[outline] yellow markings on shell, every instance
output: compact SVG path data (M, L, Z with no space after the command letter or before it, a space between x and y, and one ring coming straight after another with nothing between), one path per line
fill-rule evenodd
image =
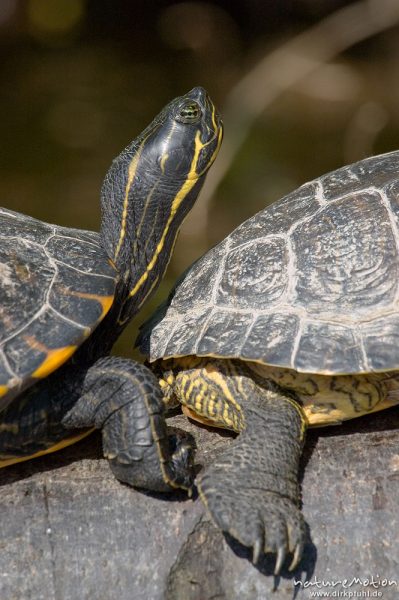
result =
M50 350L46 348L46 352L47 356L40 366L32 373L32 377L37 378L45 378L54 371L62 364L66 362L74 353L78 347L76 345L72 345L61 348ZM41 344L36 344L36 348L40 349Z
M395 376L378 373L343 375L333 375L302 373L293 370L252 363L248 363L251 369L266 379L271 379L281 386L293 391L299 396L303 406L303 411L310 427L318 427L326 425L336 425L343 421L381 410L398 404L399 400L395 401L393 397L389 397L391 387L395 384Z
M75 344L53 349L48 347L33 336L25 335L23 338L29 347L46 355L46 357L41 364L31 375L34 378L45 378L53 372L63 364L74 354L79 346ZM83 298L98 301L102 307L101 317L97 320L101 321L108 312L111 307L114 300L114 296L102 296L95 294L72 291L68 291L69 294ZM83 339L90 335L91 329L86 327L83 332ZM0 397L1 395L1 388L6 386L0 386Z
M128 179L127 184L125 190L125 194L124 198L120 233L118 243L114 255L113 260L116 261L120 251L126 232L126 225L129 201L129 194L136 174L137 168L146 138L142 142L133 158L130 163L128 173Z
M0 397L4 396L8 391L9 390L8 386L2 385L0 385Z
M145 272L142 275L129 293L129 297L136 295L138 291L148 278L149 274L154 267L161 252L162 252L168 232L178 209L187 195L194 186L199 176L196 170L199 154L206 144L201 143L200 131L196 131L195 146L193 159L191 163L190 170L185 181L174 199L171 207L171 211L160 240L156 248L153 256L149 262Z
M102 313L100 319L101 321L104 317L109 311L112 305L114 300L114 296L105 296L101 297L99 296L93 299L97 300L101 305L102 307Z
M315 404L312 398L307 399L303 398L303 409L310 427L320 427L339 424L346 420L381 411L398 405L398 399L389 398L389 394L386 399L382 400L369 410L360 412L355 412L349 401L336 401L332 407L327 410L323 410L323 403ZM326 408L329 407L327 403Z
M90 300L94 300L100 304L102 308L102 311L98 321L104 320L103 319L110 309L113 303L114 299L113 295L108 296L104 296L92 293L82 292L74 290L66 290L66 289L62 292L64 295L68 295ZM90 328L86 328L86 335L90 332Z
M101 315L98 320L101 321L109 311L112 305L114 300L114 296L101 296L96 294L77 292L76 295L83 298L97 301L102 307L102 311Z
M71 291L70 294L76 296L86 299L90 300L94 300L98 302L102 307L102 311L100 317L98 318L98 322L102 321L105 316L109 311L114 301L114 296L103 296L91 293L77 292ZM86 327L86 334L90 333L90 329Z
M29 460L40 457L47 454L55 452L75 443L86 437L94 431L94 428L81 432L71 437L69 437L46 449L40 451L28 456L16 457L7 458L3 459L0 458L0 468L1 468Z
M35 378L42 378L46 377L59 367L62 364L68 360L76 350L78 346L74 345L71 345L59 348L51 349L34 337L35 336L25 335L22 337L29 347L42 353L46 354L46 358L36 370L32 372L31 376Z

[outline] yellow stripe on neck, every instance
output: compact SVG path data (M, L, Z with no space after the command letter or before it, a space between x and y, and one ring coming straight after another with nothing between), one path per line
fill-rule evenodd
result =
M116 261L120 251L126 232L126 225L128 209L129 201L129 194L135 177L140 156L146 139L141 143L141 144L137 152L134 156L130 163L128 173L128 179L125 191L125 195L123 205L121 228L119 239L117 246L115 251L113 260Z
M154 254L147 267L146 270L129 293L129 297L133 297L143 285L148 278L148 276L154 267L160 254L163 250L166 238L173 220L178 209L185 198L194 186L198 179L198 175L196 170L199 154L206 144L201 143L200 132L197 131L195 139L195 147L193 159L190 166L190 170L185 181L174 199L171 207L171 211L160 240L155 250Z

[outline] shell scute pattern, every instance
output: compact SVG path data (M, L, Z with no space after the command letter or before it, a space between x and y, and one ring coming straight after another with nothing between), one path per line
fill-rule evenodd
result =
M216 311L208 321L205 321L205 325L202 330L196 349L195 354L201 355L214 354L218 355L220 351L220 347L228 347L233 355L239 355L241 350L243 340L252 322L252 315L249 313L240 313L221 309Z
M98 241L95 243L93 239L89 240L75 238L64 235L55 235L48 240L46 247L53 259L60 263L65 264L69 267L87 274L98 274L102 277L108 276L114 279L115 273L111 266L109 269L104 266L104 255L99 253Z
M270 205L266 210L262 210L239 226L231 234L228 238L230 241L231 249L254 240L265 237L265 232L269 235L276 235L280 234L285 235L288 229L293 226L300 220L311 216L321 207L318 198L318 182L311 182L305 184L295 191L289 194L277 202Z
M305 321L302 330L297 350L295 356L294 368L299 371L303 371L318 372L320 363L323 364L323 372L332 374L337 373L344 373L347 369L347 365L357 364L360 371L364 371L367 369L360 342L352 328L339 325L335 323L315 322Z
M179 292L177 297L172 302L171 309L179 312L180 309L185 310L185 307L189 305L199 308L203 305L209 305L209 300L218 288L215 288L215 279L218 268L224 260L225 250L226 243L222 242L219 245L212 249L203 257L190 267L190 276L187 278L183 277L178 285ZM192 276L195 281L195 287L192 286ZM220 270L220 277L223 273Z
M0 218L1 222L0 239L7 238L20 238L40 244L44 244L48 238L52 233L54 229L51 225L28 216L24 215L24 219L21 219L21 214L4 208L0 208Z
M11 337L3 346L4 353L13 372L20 378L22 378L38 369L47 356L46 349L59 348L65 346L65 337L76 337L76 332L73 324L67 322L50 309L43 311L28 325L23 330L20 335ZM80 335L84 334L84 329L80 328Z
M201 340L201 336L198 335L198 331L202 331L208 322L210 317L208 308L203 309L187 315L183 322L177 321L172 317L165 320L165 326L169 328L169 332L173 332L174 327L178 326L179 332L179 355L192 354L197 342ZM172 333L171 345L170 349L168 345L168 336L164 336L165 330L158 331L159 337L157 341L157 332L154 331L154 344L158 344L162 351L166 355L173 355L176 350L176 348Z
M113 281L109 276L99 276L90 272L91 277L86 273L79 271L64 264L58 264L55 278L49 294L49 302L51 306L65 317L77 323L82 327L91 327L101 316L103 308L100 302L95 299L96 295L100 298L111 295L109 291ZM91 310L88 310L88 302L91 298Z
M399 159L398 152L394 151L386 154L369 158L354 164L342 168L320 177L320 181L323 188L323 194L326 201L333 200L348 193L348 190L353 193L372 187L377 188L381 190L391 183L398 180Z
M11 237L11 239L2 238L0 246L0 282L1 292L0 323L0 343L10 336L13 331L20 328L36 314L39 307L45 302L47 290L54 276L54 270L48 262L44 247L24 239ZM25 290L29 290L28 294Z
M139 344L152 360L199 352L222 357L241 358L294 369L304 372L338 374L393 370L399 368L399 322L398 299L399 232L398 228L399 152L393 152L345 167L307 184L243 223L217 247L199 260L173 292L169 306L150 327L144 328ZM190 320L190 333L181 342L181 332ZM206 272L206 293L199 290L205 279L196 275ZM189 295L181 296L181 289L190 290ZM201 311L197 302L197 294L201 294ZM221 323L225 323L226 331L222 331Z
M371 307L376 308L389 307L394 302L399 278L398 250L386 209L378 192L359 192L347 198L342 198L327 206L315 216L299 225L292 234L292 245L296 258L296 275L295 298L288 298L287 302L304 308L308 314L339 321L344 317L350 321L370 312Z
M291 367L291 358L295 341L298 335L300 324L300 320L298 316L293 314L274 312L273 314L257 316L251 328L243 340L242 348L239 354L243 358L252 359L258 354L258 360L268 364L278 364L284 367ZM273 335L267 344L265 344L265 332L273 330Z
M250 243L242 245L231 250L227 254L222 276L218 289L217 304L222 305L243 308L249 308L256 306L260 309L266 309L272 304L277 302L285 293L288 283L288 253L285 241L282 237L271 236L267 238L257 239Z
M364 348L367 359L369 370L382 371L389 368L393 369L399 365L399 314L382 316L367 323L362 324L360 328L364 342Z
M104 306L109 307L115 289L116 274L99 243L98 234L47 224L27 216L0 208L0 288L2 300L0 311L0 376L1 406L5 406L20 391L32 383L31 375L40 367L52 351L70 347L70 353L79 346L104 315ZM53 359L55 369L68 357L68 352L59 352Z

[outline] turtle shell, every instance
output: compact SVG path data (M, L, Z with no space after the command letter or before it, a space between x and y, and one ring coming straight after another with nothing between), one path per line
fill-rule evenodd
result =
M139 344L151 360L186 355L239 358L310 373L343 374L399 369L399 314L398 305L399 283L399 152L394 152L370 158L332 172L304 185L243 223L234 232L195 263L176 286L167 303L143 330Z
M100 244L98 234L90 232L46 224L33 218L0 208L0 409L4 409L16 395L39 379L47 376L65 362L83 342L107 313L113 302L116 280L116 273Z

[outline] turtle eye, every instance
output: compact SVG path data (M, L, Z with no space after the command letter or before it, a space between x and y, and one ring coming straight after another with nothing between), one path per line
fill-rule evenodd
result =
M175 118L178 122L187 123L195 123L199 121L201 117L202 112L200 107L198 103L194 101L187 101L180 107L177 114Z

